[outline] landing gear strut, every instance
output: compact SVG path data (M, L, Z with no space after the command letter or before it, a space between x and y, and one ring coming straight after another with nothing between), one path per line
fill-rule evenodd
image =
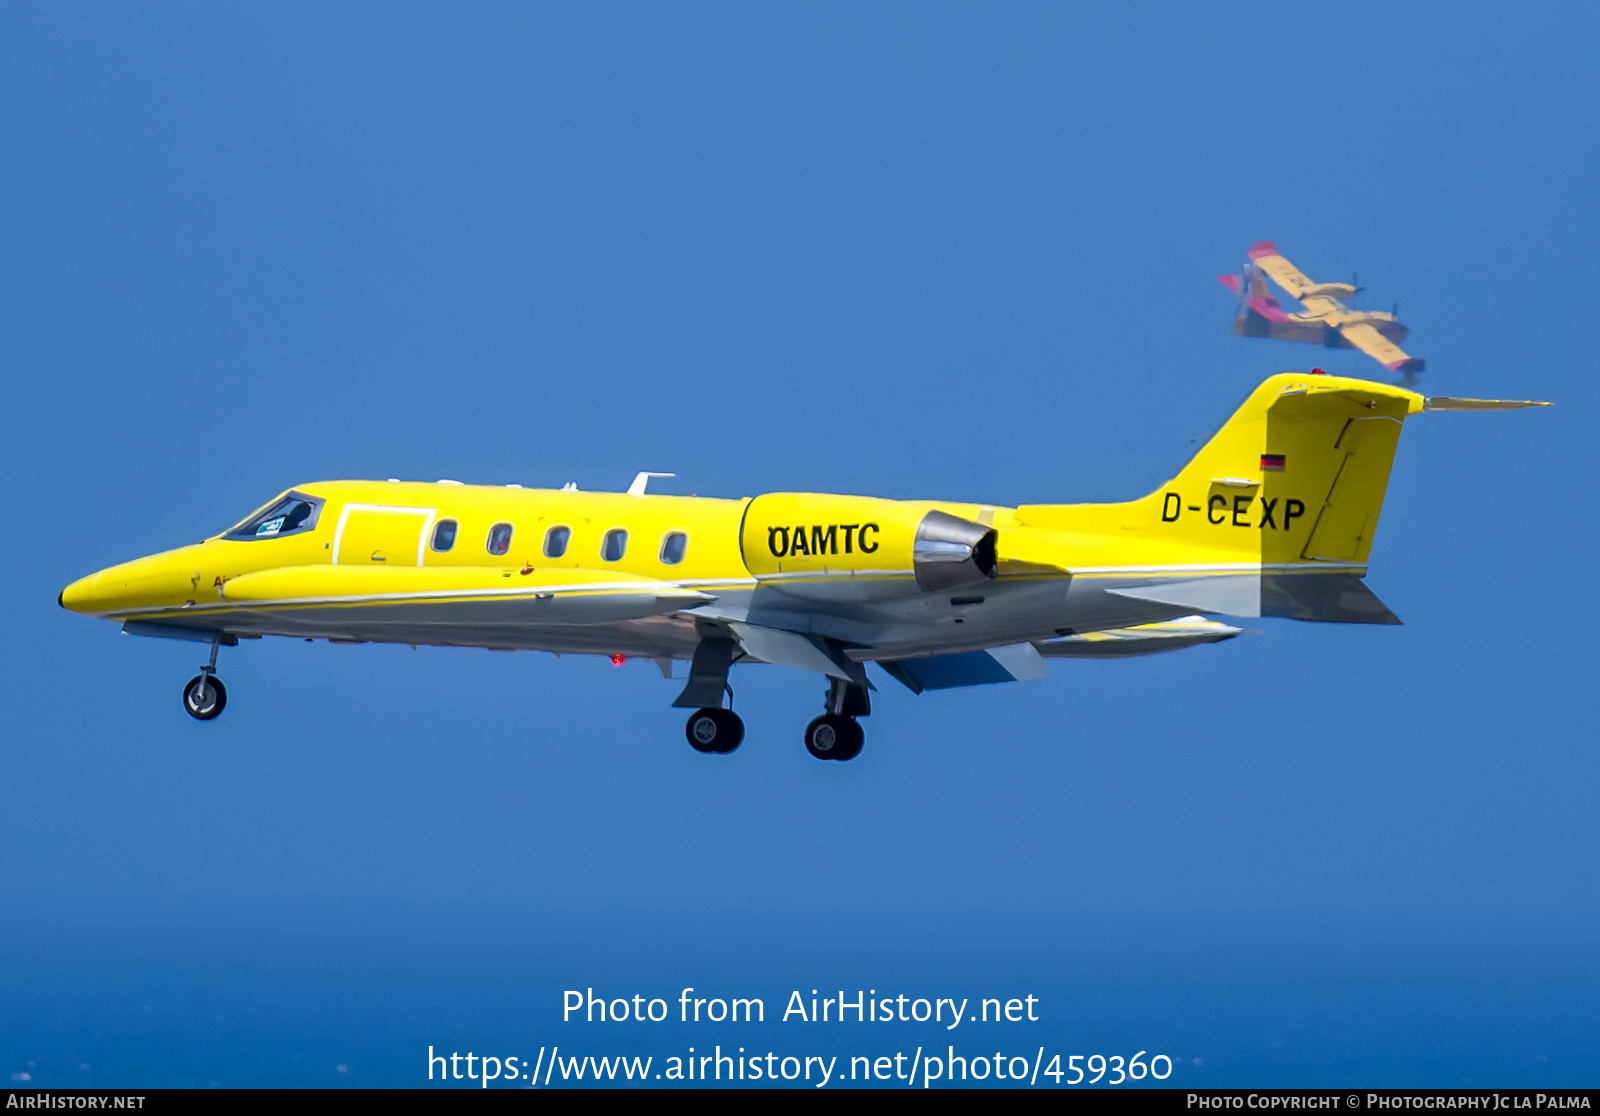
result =
M220 632L211 640L211 649L208 663L200 668L201 673L186 684L183 693L183 704L186 712L196 720L207 721L218 717L225 707L227 699L226 689L216 674L216 662L222 636Z
M855 718L870 714L870 700L865 686L840 679L831 679L827 698L827 712L809 723L805 732L805 744L811 755L818 759L846 761L858 756L864 744L864 730Z
M701 629L701 639L693 656L688 683L673 705L694 708L687 721L685 731L688 742L696 750L703 753L724 754L731 752L741 744L744 733L743 721L733 711L732 689L728 682L728 672L737 649L737 644L720 629L707 625ZM725 696L728 707L721 707Z

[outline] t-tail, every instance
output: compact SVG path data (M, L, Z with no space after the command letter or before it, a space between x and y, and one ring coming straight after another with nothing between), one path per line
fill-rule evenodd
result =
M1178 475L1149 496L1123 504L1034 506L1017 509L1022 522L1075 533L1118 533L1125 543L1140 538L1153 584L1113 589L1113 593L1204 613L1282 617L1321 622L1395 624L1401 621L1363 584L1403 423L1424 410L1486 410L1541 405L1529 402L1428 398L1403 388L1365 380L1324 375L1291 373L1272 376L1260 385Z

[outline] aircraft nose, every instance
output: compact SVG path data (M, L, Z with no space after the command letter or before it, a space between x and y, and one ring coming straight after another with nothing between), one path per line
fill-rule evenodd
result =
M58 594L58 603L68 610L85 614L102 615L130 609L181 605L194 595L201 576L195 553L197 546L145 557L101 570L68 585Z
M66 586L58 595L58 606L76 612L91 612L97 596L96 591L101 575L97 573L80 579Z

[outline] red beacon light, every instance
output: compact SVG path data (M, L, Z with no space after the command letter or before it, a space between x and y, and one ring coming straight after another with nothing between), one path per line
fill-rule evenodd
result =
M1310 372L1311 375L1326 375L1325 370L1319 367L1313 367Z
M611 663L615 666L621 666L626 662L626 658L621 654L614 654L610 656Z

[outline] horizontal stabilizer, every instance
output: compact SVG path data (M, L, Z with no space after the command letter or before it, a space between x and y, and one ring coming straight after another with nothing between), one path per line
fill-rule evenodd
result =
M1550 402L1545 401L1480 399L1434 396L1425 398L1423 406L1424 411L1495 411L1552 406Z
M1357 574L1341 572L1318 572L1314 571L1227 575L1147 586L1107 590L1111 595L1191 609L1199 613L1217 613L1243 617L1274 616L1306 621L1339 623L1401 624L1399 618L1368 588Z
M932 690L1040 679L1049 675L1048 665L1032 644L1022 643L973 652L879 662L886 672L915 693Z
M1403 622L1373 593L1357 575L1345 573L1322 574L1271 574L1263 576L1261 588L1261 615L1317 622L1399 625Z
M1234 274L1216 275L1217 281L1236 294L1240 292L1241 288L1241 281L1239 276Z

